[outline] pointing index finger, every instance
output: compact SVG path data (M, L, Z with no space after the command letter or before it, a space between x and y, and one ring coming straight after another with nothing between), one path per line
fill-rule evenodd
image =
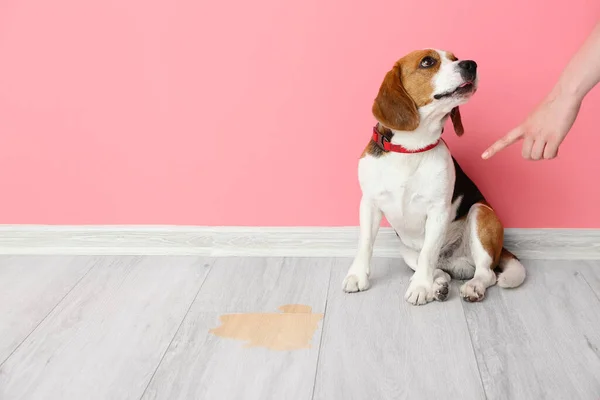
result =
M500 151L519 140L522 136L521 130L518 128L513 130L506 135L502 138L497 141L492 145L482 154L482 158L487 159L491 157Z

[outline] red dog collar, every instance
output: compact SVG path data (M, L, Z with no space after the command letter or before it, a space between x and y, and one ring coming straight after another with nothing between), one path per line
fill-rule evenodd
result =
M385 136L378 132L377 127L373 127L373 134L372 138L377 145L384 150L393 152L402 153L418 153L425 152L434 148L438 145L441 140L440 138L434 143L427 146L423 148L415 150L410 150L400 145L396 144L392 144Z

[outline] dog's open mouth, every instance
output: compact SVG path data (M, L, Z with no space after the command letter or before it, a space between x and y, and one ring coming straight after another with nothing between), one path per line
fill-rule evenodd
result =
M440 99L451 96L455 94L465 94L471 92L474 88L473 82L464 82L459 86L455 89L451 91L439 94L434 95L435 100L436 99Z

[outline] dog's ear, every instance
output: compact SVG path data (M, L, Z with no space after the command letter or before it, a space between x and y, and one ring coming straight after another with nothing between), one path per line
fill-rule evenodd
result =
M419 116L416 104L406 91L401 80L401 67L397 63L386 75L380 87L379 92L375 100L372 108L372 112L374 116L380 123L386 127L394 130L411 131L415 130L419 124Z
M464 130L460 113L459 107L457 106L451 110L450 115L455 132L458 136L462 136L464 132Z

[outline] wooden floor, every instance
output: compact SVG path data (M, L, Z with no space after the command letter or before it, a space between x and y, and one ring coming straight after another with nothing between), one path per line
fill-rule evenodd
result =
M0 256L0 399L86 400L151 399L254 400L417 399L600 399L600 261L524 261L529 274L524 286L510 291L493 286L481 304L464 303L457 295L459 282L453 281L450 300L414 308L403 300L411 271L397 259L375 258L370 291L356 294L343 294L340 285L351 260L338 258L210 258L179 256L120 257L63 256ZM308 348L288 351L246 346L242 341L217 336L209 331L220 325L220 316L233 313L277 313L281 305L302 304L323 315Z

